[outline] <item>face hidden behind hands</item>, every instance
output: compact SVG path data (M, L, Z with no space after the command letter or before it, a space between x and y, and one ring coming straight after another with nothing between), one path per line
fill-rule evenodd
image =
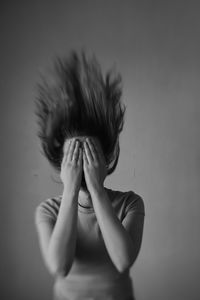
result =
M74 138L75 138L82 144L80 145L82 148L82 150L84 146L83 145L84 140L88 137L91 137L89 136L76 136L68 138L65 140L64 147L64 148L66 151L69 145L70 140ZM86 183L84 174L84 170L83 169L82 174L81 189L87 192L88 192L87 186Z

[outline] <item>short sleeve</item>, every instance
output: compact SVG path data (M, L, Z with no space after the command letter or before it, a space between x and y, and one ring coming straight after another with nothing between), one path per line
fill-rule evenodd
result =
M57 218L58 210L58 205L55 200L56 199L49 198L45 200L38 205L35 210L35 224L37 225L42 222L51 222L55 223Z
M126 201L126 205L125 212L126 215L131 212L132 213L139 214L145 216L145 207L144 202L141 196L132 191L129 191L127 195Z

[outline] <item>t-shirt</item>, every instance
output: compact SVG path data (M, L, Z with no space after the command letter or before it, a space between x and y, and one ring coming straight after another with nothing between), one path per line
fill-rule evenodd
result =
M95 212L93 207L88 208L78 205L77 234L76 250L74 260L71 269L66 277L56 277L53 289L54 300L125 300L134 299L134 290L132 281L128 270L122 273L117 270L108 254L96 217ZM128 214L139 214L145 217L145 209L143 199L139 195L132 191L124 192L105 188L114 210L119 220L123 222ZM35 216L36 228L39 223L44 221L51 222L55 225L60 205L62 199L62 195L46 199L37 206Z

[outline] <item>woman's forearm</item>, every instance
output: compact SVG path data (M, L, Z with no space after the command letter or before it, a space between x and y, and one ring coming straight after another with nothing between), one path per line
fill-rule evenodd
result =
M123 272L132 265L134 259L133 254L134 253L133 244L129 235L121 223L114 211L107 194L105 190L99 192L95 192L92 196L93 204L98 222L107 250L112 261L118 270L119 272Z
M73 262L75 252L77 233L77 218L78 192L70 192L64 191L63 194L59 211L52 235L49 243L48 252L48 256L49 266L53 274L64 276L66 276L70 269Z

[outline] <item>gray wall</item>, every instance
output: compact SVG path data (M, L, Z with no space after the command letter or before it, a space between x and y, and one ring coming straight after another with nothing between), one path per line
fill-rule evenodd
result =
M105 180L105 185L114 189L127 190L134 190L143 197L146 209L145 225L142 248L137 261L131 270L136 292L137 300L170 299L174 300L199 299L200 253L199 231L200 221L199 177L200 173L200 144L199 140L200 106L199 96L200 92L200 30L199 5L198 1L16 1L9 3L5 1L1 6L0 18L1 38L0 72L1 134L1 265L1 287L0 298L5 300L18 299L22 300L51 299L53 280L44 267L38 246L33 217L36 205L46 198L60 193L62 186L52 181L60 179L40 153L39 143L36 137L36 126L33 113L34 85L38 78L39 71L48 65L54 55L68 53L69 49L82 47L96 54L105 70L114 64L122 73L124 84L124 102L127 106L127 110L124 130L121 135L121 154L116 172Z

